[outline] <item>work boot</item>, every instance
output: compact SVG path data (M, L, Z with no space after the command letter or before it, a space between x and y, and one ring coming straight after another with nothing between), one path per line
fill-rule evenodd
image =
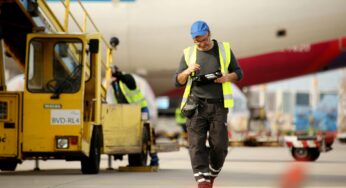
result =
M212 187L211 183L207 182L201 182L199 183L198 184L198 188L212 188Z
M151 153L153 154L150 154L151 159L150 164L150 166L159 166L159 159L157 154L155 153Z

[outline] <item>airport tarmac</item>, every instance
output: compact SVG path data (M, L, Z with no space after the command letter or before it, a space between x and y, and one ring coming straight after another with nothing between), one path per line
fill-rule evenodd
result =
M160 168L158 172L118 172L117 167L126 165L127 157L122 162L113 160L113 166L114 170L106 170L107 166L107 155L102 156L102 160L101 165L102 169L98 175L85 175L81 174L79 162L67 162L59 160L40 161L40 165L41 171L33 171L35 161L26 161L22 164L18 166L15 172L0 172L0 188L7 188L85 188L181 188L196 188L192 175L187 149L181 148L180 152L164 153L160 153ZM321 154L320 158L316 162L306 163L294 163L287 148L283 147L244 147L230 148L224 167L221 174L215 183L215 188L238 187L282 187L280 181L284 179L289 182L302 181L302 187L346 187L346 145L335 143L333 151Z

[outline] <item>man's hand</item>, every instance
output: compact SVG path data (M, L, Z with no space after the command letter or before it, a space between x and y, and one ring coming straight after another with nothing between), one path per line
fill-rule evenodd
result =
M217 83L234 82L233 83L237 81L237 74L233 73L229 73L224 75L223 76L216 79L215 80L214 82Z
M192 73L200 70L200 65L195 63L191 64L189 66L185 71L187 75L191 75Z
M182 85L186 83L188 78L192 73L200 70L200 65L198 64L192 63L194 64L190 64L189 67L182 72L177 76L177 81Z

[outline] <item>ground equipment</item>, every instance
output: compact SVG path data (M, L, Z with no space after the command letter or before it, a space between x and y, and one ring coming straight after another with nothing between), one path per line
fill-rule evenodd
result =
M318 159L321 152L327 152L332 150L332 145L336 137L337 104L338 102L337 96L333 95L329 96L327 94L320 102L314 110L309 107L296 107L295 120L294 122L295 126L295 135L291 136L285 136L285 142L288 147L291 151L293 158L298 161L314 161Z
M63 27L44 1L18 0L9 1L1 0L0 4L1 12L0 17L1 37L0 50L4 46L6 51L25 72L25 87L23 92L7 92L4 80L3 58L1 59L0 90L0 170L15 170L17 164L29 159L64 159L68 161L81 161L81 171L85 174L94 174L99 172L101 154L113 155L116 159L128 154L129 166L147 166L148 152L172 151L177 150L178 144L156 144L150 121L142 118L141 110L139 105L113 104L107 104L106 95L111 73L110 69L112 49L99 32L89 33L83 31L70 33L67 26Z

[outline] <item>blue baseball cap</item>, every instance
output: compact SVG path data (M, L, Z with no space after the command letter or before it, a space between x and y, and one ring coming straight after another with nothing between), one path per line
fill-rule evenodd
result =
M206 22L199 20L195 22L194 22L191 27L191 35L193 39L197 37L198 36L202 36L206 35L209 31L209 28Z

